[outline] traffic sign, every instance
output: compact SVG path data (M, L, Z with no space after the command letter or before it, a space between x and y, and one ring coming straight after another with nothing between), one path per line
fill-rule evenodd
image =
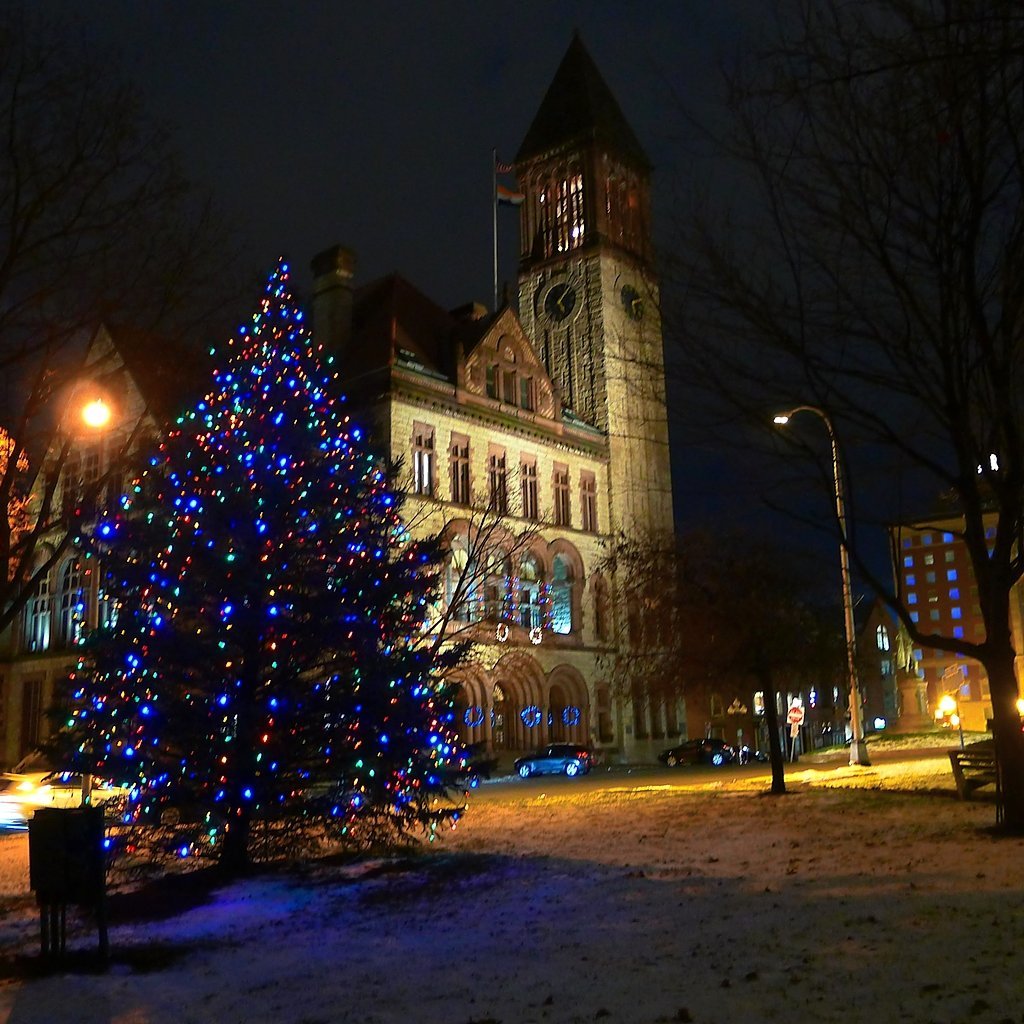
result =
M805 719L805 712L802 706L793 704L789 709L787 719L791 726L799 726L803 724Z

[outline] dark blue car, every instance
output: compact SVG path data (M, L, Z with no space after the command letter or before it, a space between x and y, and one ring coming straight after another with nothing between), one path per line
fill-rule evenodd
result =
M514 768L523 779L536 774L564 774L571 777L587 773L596 762L596 758L590 748L578 744L555 743L517 759Z

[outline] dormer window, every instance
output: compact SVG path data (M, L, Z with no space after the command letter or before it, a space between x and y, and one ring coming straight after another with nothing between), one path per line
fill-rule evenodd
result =
M536 406L536 391L533 377L524 375L521 366L517 363L516 354L509 345L505 345L494 357L493 362L489 363L486 369L486 393L488 397L498 400L506 404L532 411Z

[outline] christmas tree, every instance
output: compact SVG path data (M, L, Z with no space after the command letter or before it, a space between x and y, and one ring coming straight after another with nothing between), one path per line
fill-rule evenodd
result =
M252 858L254 844L280 837L335 837L355 842L435 829L458 816L457 802L445 799L466 761L453 732L451 701L441 678L461 654L432 642L425 624L437 583L437 542L413 543L403 528L393 474L372 452L360 430L349 422L328 361L312 343L288 290L288 267L282 261L272 275L253 323L228 344L208 395L184 415L146 464L116 513L104 516L82 539L100 560L108 592L117 595L117 620L88 641L73 679L60 742L78 769L134 787L125 820L152 821L187 806L202 825L202 844L215 850L225 868L240 869Z

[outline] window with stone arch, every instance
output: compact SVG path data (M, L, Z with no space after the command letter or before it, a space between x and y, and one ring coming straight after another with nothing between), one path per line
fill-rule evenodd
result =
M554 556L552 568L552 578L550 590L551 608L551 627L553 632L563 635L567 635L573 632L575 628L573 609L573 590L575 583L572 566L568 558L561 553Z
M81 567L77 557L72 557L65 562L59 574L59 585L56 597L57 613L57 641L63 646L71 646L80 642L84 625L85 598L82 588L82 578Z
M610 593L608 583L602 575L598 574L594 576L591 586L592 590L594 609L594 627L597 638L602 641L610 640L611 633L611 612Z
M24 649L29 652L41 652L49 649L51 640L52 610L52 602L50 572L48 572L40 578L26 607L24 619Z
M451 616L455 621L471 622L479 620L477 572L474 565L469 559L467 551L462 546L455 546L451 551L445 565L445 593L446 603L451 612Z
M488 557L486 578L484 582L484 618L492 622L507 621L511 616L511 559L506 555L494 553Z
M541 599L542 573L539 561L531 554L526 554L522 559L519 572L519 586L518 615L520 625L528 629L540 628L543 623L543 612Z
M890 639L887 627L883 624L878 624L876 631L876 644L879 651L888 651L890 648Z
M533 411L536 407L536 390L533 376L522 364L517 355L515 348L503 338L499 343L496 351L486 370L486 395L506 404Z

